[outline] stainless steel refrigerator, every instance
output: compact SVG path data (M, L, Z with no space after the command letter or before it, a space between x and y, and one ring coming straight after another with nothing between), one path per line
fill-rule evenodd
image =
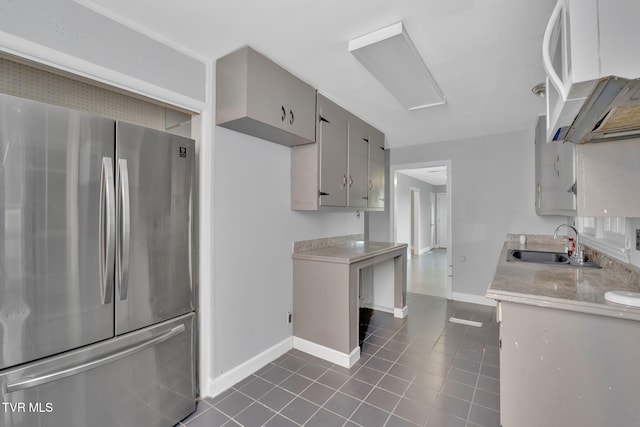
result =
M194 252L193 248L195 157L193 140L64 108L0 94L0 355L0 426L22 427L127 426L172 426L195 409L195 359Z

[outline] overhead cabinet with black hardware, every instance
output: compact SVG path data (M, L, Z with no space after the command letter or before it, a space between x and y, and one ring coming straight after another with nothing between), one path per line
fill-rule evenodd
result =
M251 48L245 47L216 60L216 124L234 130L286 146L293 146L315 142L315 120L316 96L315 89Z
M316 144L296 147L292 151L292 178L291 185L292 193L291 204L293 210L311 210L345 208L364 210L384 210L384 134L322 95L317 94L317 119Z

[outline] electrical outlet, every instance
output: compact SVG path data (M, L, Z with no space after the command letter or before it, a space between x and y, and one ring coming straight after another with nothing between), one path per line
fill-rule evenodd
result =
M290 324L292 323L292 311L289 311L287 314L287 323Z
M640 251L640 229L636 229L636 250L639 251Z

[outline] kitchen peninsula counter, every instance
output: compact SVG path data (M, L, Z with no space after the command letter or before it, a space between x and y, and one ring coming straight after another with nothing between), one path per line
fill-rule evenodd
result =
M293 325L294 347L300 350L345 367L351 367L360 358L359 335L359 298L363 282L363 269L389 261L393 263L393 277L389 279L388 285L393 297L393 306L388 308L399 318L407 316L406 296L407 244L353 240L295 251L292 255L293 263Z
M508 241L504 245L499 257L494 278L486 293L486 297L492 299L593 314L640 320L640 307L631 307L609 302L604 299L604 293L613 290L640 292L640 277L635 268L614 262L602 257L594 261L603 268L592 268L542 264L526 262L507 261L507 254L510 249L517 249L550 252L564 252L564 246L551 244L530 244L522 245Z
M516 249L564 253L564 245L531 244L519 245L512 235L501 251L494 278L485 296L498 300L497 315L500 325L500 424L504 427L533 427L559 425L588 427L640 425L640 409L636 402L640 389L640 372L637 368L637 362L640 357L640 308L611 303L604 299L605 292L613 290L639 291L638 270L634 267L614 261L587 248L587 258L604 268L599 269L561 265L548 265L507 260L508 250Z

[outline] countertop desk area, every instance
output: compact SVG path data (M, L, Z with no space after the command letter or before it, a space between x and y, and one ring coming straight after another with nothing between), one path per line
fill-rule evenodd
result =
M394 269L393 289L394 299L394 316L401 318L407 316L406 297L407 245L384 242L354 241L345 244L293 253L293 344L295 348L344 367L351 367L360 358L359 335L359 291L362 278L362 269L393 259Z

